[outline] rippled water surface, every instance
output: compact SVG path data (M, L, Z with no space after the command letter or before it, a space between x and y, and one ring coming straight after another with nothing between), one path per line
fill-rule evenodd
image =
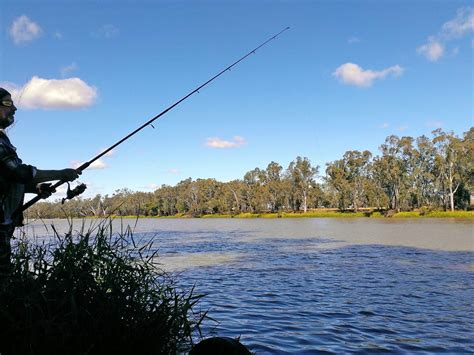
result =
M246 220L227 219L160 220L138 220L136 233L145 240L155 236L163 268L178 273L182 287L196 286L196 292L207 294L200 306L220 323L207 322L204 326L205 333L234 337L241 336L241 341L257 354L278 353L296 354L393 351L410 353L414 351L459 353L474 352L474 247L473 222L453 220L320 219ZM42 226L32 224L36 234L42 234Z

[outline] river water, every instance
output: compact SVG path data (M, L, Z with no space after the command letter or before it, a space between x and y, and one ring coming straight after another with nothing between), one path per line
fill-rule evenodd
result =
M127 220L135 229L135 235L146 240L154 237L163 268L178 275L180 285L187 289L195 285L195 292L206 294L200 307L219 323L209 321L204 324L204 334L237 337L252 351L258 354L301 354L393 351L403 353L419 352L474 353L474 222L467 220L441 219L305 219L149 219ZM39 236L48 234L41 222L33 222L26 227ZM58 230L66 230L66 222L58 220L53 222Z

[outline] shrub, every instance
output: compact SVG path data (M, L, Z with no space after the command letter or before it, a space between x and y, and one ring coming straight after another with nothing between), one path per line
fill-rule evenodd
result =
M193 290L179 292L174 279L157 267L151 241L140 246L136 244L130 229L118 235L112 233L111 220L103 220L95 230L73 236L72 229L62 237L55 231L56 244L33 244L24 238L19 239L13 247L11 274L0 279L0 354L85 354L110 353L168 354L180 352L191 344L193 335L200 332L200 324L206 314L193 311L202 296L193 294Z

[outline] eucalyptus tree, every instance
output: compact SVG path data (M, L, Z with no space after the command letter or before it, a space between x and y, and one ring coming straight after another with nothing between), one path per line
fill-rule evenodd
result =
M335 203L340 210L344 210L348 208L350 203L350 186L349 181L347 177L347 173L345 163L343 159L340 159L326 164L326 175L325 180L330 190L333 191L332 198L333 196L333 203Z
M273 161L268 164L268 165L265 171L264 178L264 184L266 187L266 191L268 199L268 203L271 211L275 212L279 210L283 207L285 195L284 190L284 185L282 181L282 173L283 169L281 165Z
M197 198L193 186L193 182L191 178L186 179L181 181L175 186L176 192L176 203L175 208L176 206L177 213L188 213L192 212L194 206L195 208Z
M435 181L434 169L436 150L431 140L423 135L416 139L416 148L413 152L413 172L414 194L416 197L416 207L428 206L434 203L437 192Z
M351 197L354 210L357 212L360 205L364 203L365 186L365 182L368 177L368 170L369 164L372 154L366 150L362 152L356 150L354 151L349 151L344 154L343 159L346 167L347 175L347 179L349 183Z
M463 146L465 162L466 162L466 182L465 184L467 189L469 190L471 194L474 194L474 127L471 127L469 131L464 133Z
M167 185L162 185L160 188L154 191L154 205L153 209L156 214L160 216L168 216L173 215L179 212L177 208L178 197L178 188Z
M399 210L402 203L408 200L408 194L412 185L411 176L413 168L412 163L413 145L413 138L409 137L404 137L400 138L394 135L392 135L386 138L385 143L380 146L382 156L373 159L372 173L380 187L384 189L389 198L389 209Z
M438 129L432 132L434 136L433 141L436 148L435 168L442 187L444 187L446 199L444 203L448 202L449 207L453 212L455 207L454 199L454 195L463 182L468 180L469 173L469 160L472 160L472 157L467 156L467 152L464 148L463 140L455 136L453 132L445 133L442 129Z
M212 214L217 213L223 210L225 205L223 201L221 189L222 183L212 178L206 179L197 179L194 183L197 189L198 199L197 213L201 214Z
M318 173L319 167L313 167L309 159L305 157L303 158L299 156L290 163L287 172L287 176L291 184L293 194L292 198L296 210L302 204L304 212L307 212L309 190L316 185L315 179Z
M245 174L243 180L245 188L244 193L244 197L245 201L251 212L257 213L266 210L265 188L263 184L264 180L265 172L258 168L255 168Z
M354 151L347 151L344 155L342 159L327 164L326 175L326 182L337 191L338 197L338 205L340 209L346 209L350 203L356 212L361 205L367 200L365 196L366 182L369 172L369 165L372 154L368 150L361 152L356 150Z
M223 188L224 198L226 205L226 212L237 213L244 212L246 207L245 204L245 185L242 180L232 180L232 181L225 183Z

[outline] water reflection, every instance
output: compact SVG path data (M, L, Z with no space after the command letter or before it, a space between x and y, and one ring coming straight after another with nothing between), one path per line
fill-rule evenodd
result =
M165 254L156 258L155 262L159 263L163 269L172 272L181 271L190 268L218 265L233 263L239 260L241 254L237 253L188 253L184 255L173 255Z

